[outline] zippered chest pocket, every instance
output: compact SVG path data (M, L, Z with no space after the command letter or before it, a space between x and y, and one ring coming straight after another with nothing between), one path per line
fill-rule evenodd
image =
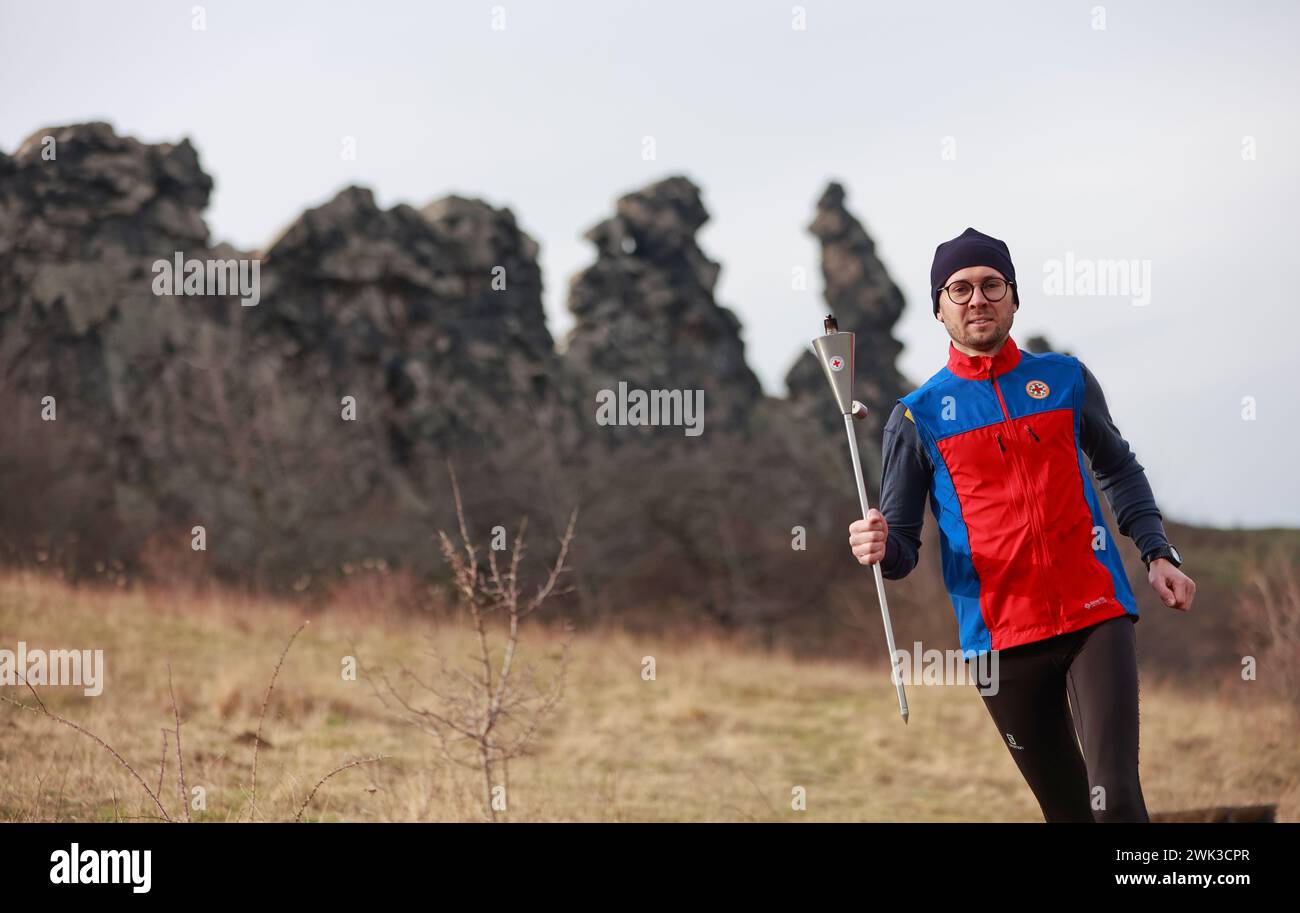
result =
M1082 485L1087 483L1082 474L1073 429L1073 410L1059 409L1027 415L1014 421L1020 454L1026 471L1028 489L1027 496L1032 499L1043 522L1043 535L1053 544L1086 536L1087 532L1078 528L1078 519L1084 506Z

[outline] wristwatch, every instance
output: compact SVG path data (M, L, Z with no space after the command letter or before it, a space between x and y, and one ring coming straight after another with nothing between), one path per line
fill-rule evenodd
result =
M1143 555L1142 559L1148 570L1150 569L1151 562L1158 558L1165 558L1171 561L1175 567L1181 566L1182 562L1181 557L1175 547L1169 544L1151 550Z

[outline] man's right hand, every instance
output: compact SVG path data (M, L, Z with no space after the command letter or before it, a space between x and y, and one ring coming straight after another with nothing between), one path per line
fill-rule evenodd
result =
M849 527L850 536L849 541L853 554L861 564L868 565L880 562L885 555L888 530L888 525L882 513L874 507L868 510L866 519L855 520Z

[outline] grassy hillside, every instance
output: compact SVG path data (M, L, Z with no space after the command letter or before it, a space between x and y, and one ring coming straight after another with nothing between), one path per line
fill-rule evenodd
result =
M507 821L553 821L1036 821L1039 812L972 686L910 687L911 724L902 725L884 666L807 660L735 646L707 633L658 637L586 629L575 633L563 696L527 755L510 763ZM166 666L170 662L181 719L186 783L204 787L207 805L198 820L234 820L247 805L253 742L267 685L286 642L305 616L292 606L219 595L183 597L179 592L72 589L49 579L19 573L0 580L0 648L97 648L105 650L105 688L96 698L67 687L43 690L47 709L84 726L113 745L153 788L159 781L164 729L173 727ZM259 817L290 820L322 775L354 758L387 754L387 760L342 771L322 786L304 815L307 820L479 820L480 777L439 760L432 737L393 720L365 678L345 682L340 675L342 657L356 654L364 667L421 664L428 637L453 661L473 645L460 624L346 600L315 617L288 652L268 708L258 769ZM1258 698L1246 685L1192 691L1143 673L1143 784L1152 812L1210 805L1277 802L1282 820L1300 820L1300 751L1288 705ZM110 820L158 813L137 783L102 747L49 718L0 702L0 820ZM525 634L521 660L553 668L563 633L537 626ZM170 815L180 815L174 753L162 777L161 795ZM795 787L806 789L807 811L790 809ZM655 680L640 675L647 655L656 658ZM34 704L26 689L4 688L0 693Z

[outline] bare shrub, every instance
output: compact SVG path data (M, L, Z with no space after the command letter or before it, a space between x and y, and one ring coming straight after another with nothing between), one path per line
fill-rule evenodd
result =
M367 676L384 706L406 723L435 738L440 755L449 763L475 771L482 779L483 814L490 820L497 820L509 793L509 761L522 755L562 696L569 658L572 627L563 642L557 670L543 682L530 663L518 669L522 622L542 607L550 597L571 591L556 585L566 568L578 512L574 511L559 542L559 551L545 578L530 597L521 592L520 568L525 549L526 518L522 520L510 545L509 562L498 561L495 549L488 549L486 567L469 534L459 487L453 470L451 480L459 529L459 543L439 530L443 556L452 571L455 590L466 613L475 646L467 664L451 667L433 643L430 650L438 666L428 681L402 664L396 683L381 669ZM419 697L406 696L410 686L419 692Z

